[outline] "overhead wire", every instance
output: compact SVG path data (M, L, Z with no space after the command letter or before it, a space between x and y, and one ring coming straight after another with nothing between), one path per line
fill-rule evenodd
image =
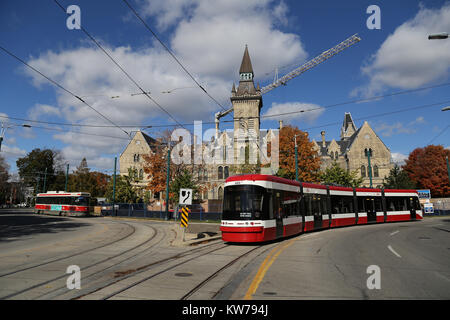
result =
M22 63L46 79L53 84L67 93L68 93L80 101L98 114L103 118L121 130L126 134L129 135L127 131L126 131L116 124L111 120L101 113L96 109L89 104L80 97L61 85L32 66L16 55L2 46L0 46L0 49L4 51L6 53Z
M152 34L163 47L186 73L196 84L199 88L223 110L227 110L213 97L208 92L193 76L179 60L175 55L164 43L137 12L130 4L127 0L122 0L134 14Z
M83 26L79 25L77 26L87 35L97 46L128 78L141 92L164 112L173 120L179 125L184 128L182 124L177 120L163 107L144 90L124 69L99 43ZM66 15L69 15L66 11L64 7L57 1L59 0L54 0L54 1L61 9Z

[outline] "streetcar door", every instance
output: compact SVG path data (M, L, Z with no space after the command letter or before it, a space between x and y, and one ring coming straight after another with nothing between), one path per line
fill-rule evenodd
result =
M416 216L415 207L414 199L412 198L408 198L408 207L410 211L410 219L412 220L416 220Z
M376 218L375 201L373 198L366 198L365 201L365 206L367 214L367 221L368 223L372 222L376 222Z
M282 237L283 235L283 214L282 209L283 211L281 200L281 192L275 190L274 195L273 206L273 210L276 226L276 238Z
M312 203L314 218L314 229L321 229L322 227L322 215L321 200L321 196L319 195L315 195L314 194Z

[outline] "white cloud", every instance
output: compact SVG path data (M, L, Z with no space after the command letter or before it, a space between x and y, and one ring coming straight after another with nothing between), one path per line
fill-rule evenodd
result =
M302 120L308 122L312 122L324 112L324 109L318 105L309 103L295 102L290 102L286 103L272 103L272 106L264 113L263 117L269 117L266 119L281 120L290 123L295 120ZM280 116L276 115L280 114ZM304 111L306 112L299 112Z
M28 111L28 115L32 120L36 120L44 118L48 115L61 116L61 114L60 110L56 107L48 105L42 104L36 104L35 106Z
M378 94L387 88L414 89L448 77L450 68L450 40L428 40L428 34L450 31L450 3L446 3L441 9L428 9L421 6L416 16L401 25L388 37L366 65L362 67L362 71L369 79L369 84L355 89L351 94L355 95L372 96Z
M427 123L423 116L418 116L415 120L411 121L405 125L401 122L396 122L391 124L385 123L380 124L375 126L375 131L379 133L383 136L388 137L399 134L412 134L417 132L417 126L421 124L425 124Z
M19 148L20 147L11 146L4 144L2 144L1 149L1 153L5 158L5 159L22 157L26 155L27 153L27 151Z
M408 159L408 155L407 155L400 153L391 153L391 157L393 162L400 166L405 164L405 160Z
M277 28L278 23L285 23L287 6L270 0L219 0L214 2L195 0L184 1L174 0L158 1L140 1L140 11L155 19L159 30L168 31L166 43L177 57L210 94L224 106L228 107L232 84L237 78L245 44L248 44L256 79L262 81L261 77L275 67L306 59L307 55L299 37L294 34L284 32ZM144 95L130 96L140 90L95 46L81 47L58 51L50 50L29 60L28 63L76 94L83 97L94 108L114 122L123 125L147 125L159 119L174 123L169 117ZM196 120L211 120L219 108L186 74L157 41L137 49L125 46L115 47L97 39L122 67L168 112L181 123ZM80 162L83 156L89 157L88 162L106 165L106 160L100 160L107 155L119 154L127 144L126 140L75 134L69 132L55 134L54 138L68 145L62 149L65 158L72 163ZM73 123L96 125L110 125L94 111L63 91L57 89L57 102L56 106L36 105L29 112L39 118L39 112L59 117ZM118 128L75 128L86 133L127 138L125 134ZM47 80L25 68L35 86L50 85ZM176 90L169 94L163 92L175 88L187 88L182 90ZM121 96L112 100L111 96Z

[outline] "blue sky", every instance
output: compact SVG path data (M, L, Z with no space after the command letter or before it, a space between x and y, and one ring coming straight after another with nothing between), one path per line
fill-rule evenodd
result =
M357 32L362 41L264 96L262 115L319 107L319 112L307 112L283 118L285 122L308 131L312 139L320 140L320 131L325 130L327 140L338 139L344 112L350 112L358 127L366 120L390 149L395 160L401 160L416 148L432 143L450 146L450 129L442 131L450 122L450 112L441 112L442 107L450 105L449 85L384 98L368 102L347 104L330 108L326 106L349 101L450 83L450 40L427 40L428 33L450 32L450 1L323 1L225 0L207 1L189 0L141 1L130 0L132 4L150 26L208 92L226 108L231 105L229 99L233 82L238 83L238 72L244 49L247 43L256 79L262 86L269 84L277 67L281 76ZM155 126L145 131L156 138L167 125L175 122L143 95L130 96L140 91L95 45L81 30L69 30L66 25L67 17L53 0L30 1L20 0L0 1L0 45L7 49L85 100L115 123L136 127ZM33 123L10 118L17 118L60 123L111 125L103 118L0 50L0 97L0 121L10 124L30 123L34 128L13 127L7 130L1 152L15 172L15 160L35 148L52 148L60 150L73 170L85 156L91 168L111 172L114 156L119 156L127 144L126 135L118 128L92 128ZM195 120L211 121L220 107L197 87L121 0L101 1L58 0L64 8L75 3L81 8L81 25L106 48L121 66L180 123L191 123ZM371 14L366 13L367 7L378 4L381 14L381 29L368 29L366 23ZM278 128L278 117L262 120L261 129ZM377 115L408 108L412 110L382 116ZM221 123L221 129L231 128L231 123ZM163 93L176 88L172 93ZM75 130L86 134L75 134Z

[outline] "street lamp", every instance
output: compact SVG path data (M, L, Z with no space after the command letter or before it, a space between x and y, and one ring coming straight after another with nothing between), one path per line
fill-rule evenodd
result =
M373 155L372 150L371 148L365 149L365 154L368 158L368 170L370 182L370 185L371 189L373 185L372 182L372 172L370 160L370 157Z
M446 106L448 107L444 107L441 111L446 111L450 110L450 106Z
M25 127L27 128L31 128L31 125L25 124L14 124L7 126L5 126L2 122L1 128L2 126L0 133L0 150L1 152L1 147L3 139L7 129L17 126Z
M294 134L295 148L295 167L296 177L296 181L298 181L298 150L296 137L302 135L300 134L296 134L295 136Z
M434 40L447 39L448 37L448 33L444 32L443 33L433 34L429 35L428 38L430 40Z

